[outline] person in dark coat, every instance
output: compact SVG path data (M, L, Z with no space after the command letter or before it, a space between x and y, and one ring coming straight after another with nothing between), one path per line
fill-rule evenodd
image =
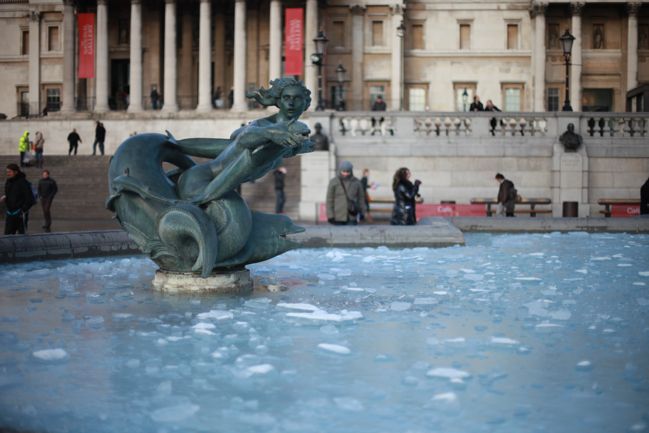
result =
M473 101L470 106L469 111L473 112L478 111L484 111L484 107L478 95L473 96Z
M392 188L394 192L395 202L390 223L392 225L416 225L416 199L419 194L419 187L421 184L421 180L415 180L414 184L410 181L411 173L408 168L402 167L397 170L394 175Z
M30 184L27 180L25 175L16 164L9 164L6 168L7 179L5 183L5 195L0 198L0 202L6 202L5 236L18 233L24 235L25 229L24 218L25 214L34 203L34 199Z
M69 151L68 155L71 155L74 150L74 155L78 154L77 153L78 147L78 143L83 141L82 140L75 129L73 129L73 131L68 135L67 140L69 143Z
M38 196L40 197L45 223L42 227L46 233L51 231L51 215L50 210L52 202L58 190L57 184L55 180L51 178L49 170L43 170L38 185Z
M646 182L642 185L640 195L641 199L640 208L640 214L643 215L649 215L649 177Z
M329 223L335 225L356 225L358 222L358 214L367 214L367 210L365 206L364 193L361 182L353 175L353 166L351 162L342 160L337 176L330 180L328 187L326 199L327 209L327 218Z
M101 155L104 155L104 145L106 134L106 130L102 122L97 121L96 125L95 134L95 140L93 144L93 150L92 155L96 155L96 148L98 144ZM76 155L76 150L75 153Z
M497 173L494 178L500 183L497 200L501 208L499 212L502 215L504 211L505 217L514 217L514 212L517 193L513 182L505 178L501 173Z
M494 105L491 99L487 100L486 105L483 111L497 112L501 112L501 111L498 107ZM495 129L497 125L497 119L494 117L490 119L490 124L491 128L490 131L493 137L494 135L495 137ZM504 123L501 119L501 126L504 126Z
M275 213L280 214L284 213L285 195L284 189L285 185L285 179L287 171L285 167L282 166L277 168L274 172L274 187L276 196Z

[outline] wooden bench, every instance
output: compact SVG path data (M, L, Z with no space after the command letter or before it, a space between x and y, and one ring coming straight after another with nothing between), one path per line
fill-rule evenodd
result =
M536 217L537 214L547 214L553 212L549 209L537 209L536 205L548 205L552 203L550 198L528 198L526 199L518 200L515 206L524 205L529 205L529 209L515 209L515 213L524 214L530 213L530 217ZM497 199L493 198L472 198L470 202L472 204L482 204L486 205L486 217L492 217L494 212L492 209L492 205L497 205L498 203Z
M602 198L598 200L598 204L605 207L603 211L599 211L606 217L611 217L612 211L612 206L624 206L637 207L637 213L635 212L630 213L628 216L639 214L640 199L616 199Z

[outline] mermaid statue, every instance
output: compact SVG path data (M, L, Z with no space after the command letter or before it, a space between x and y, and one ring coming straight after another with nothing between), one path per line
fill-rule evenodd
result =
M256 180L281 165L283 159L314 150L308 126L297 120L311 103L310 92L303 83L293 78L281 78L270 82L270 89L261 88L248 96L266 107L277 106L280 112L251 122L232 133L229 139L202 138L176 139L170 134L145 133L133 136L123 142L112 157L109 169L109 197L106 205L137 245L165 272L191 273L204 278L216 273L222 273L245 268L246 264L267 260L297 246L286 235L305 231L285 216L252 211L236 189L242 183ZM198 164L191 157L209 158L208 162ZM173 168L166 170L162 163Z

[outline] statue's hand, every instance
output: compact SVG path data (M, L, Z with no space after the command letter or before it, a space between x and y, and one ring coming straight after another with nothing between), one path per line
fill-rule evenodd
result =
M290 131L289 130L289 125L285 123L278 123L274 125L267 127L265 131L267 138L274 143L280 146L285 147L295 147L300 146L304 139L305 138Z

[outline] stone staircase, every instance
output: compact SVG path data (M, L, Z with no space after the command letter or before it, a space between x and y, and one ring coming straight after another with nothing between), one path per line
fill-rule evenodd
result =
M44 167L49 170L52 178L56 180L59 191L52 205L52 231L77 231L115 229L120 227L112 213L105 208L105 202L108 196L108 181L107 174L111 156L99 156L79 155L74 157L62 156L45 156ZM273 174L271 173L254 183L250 183L242 185L242 194L252 209L270 213L274 213L275 199ZM285 161L288 172L285 187L286 198L285 213L295 219L298 214L300 194L300 158L292 158ZM42 233L43 217L39 202L30 211L29 233ZM1 182L2 194L4 194L5 168L9 163L18 163L18 156L5 156L0 156L0 163L2 170ZM31 183L36 186L41 175L41 168L27 167L22 169ZM0 233L4 230L5 208L3 203L0 207Z

